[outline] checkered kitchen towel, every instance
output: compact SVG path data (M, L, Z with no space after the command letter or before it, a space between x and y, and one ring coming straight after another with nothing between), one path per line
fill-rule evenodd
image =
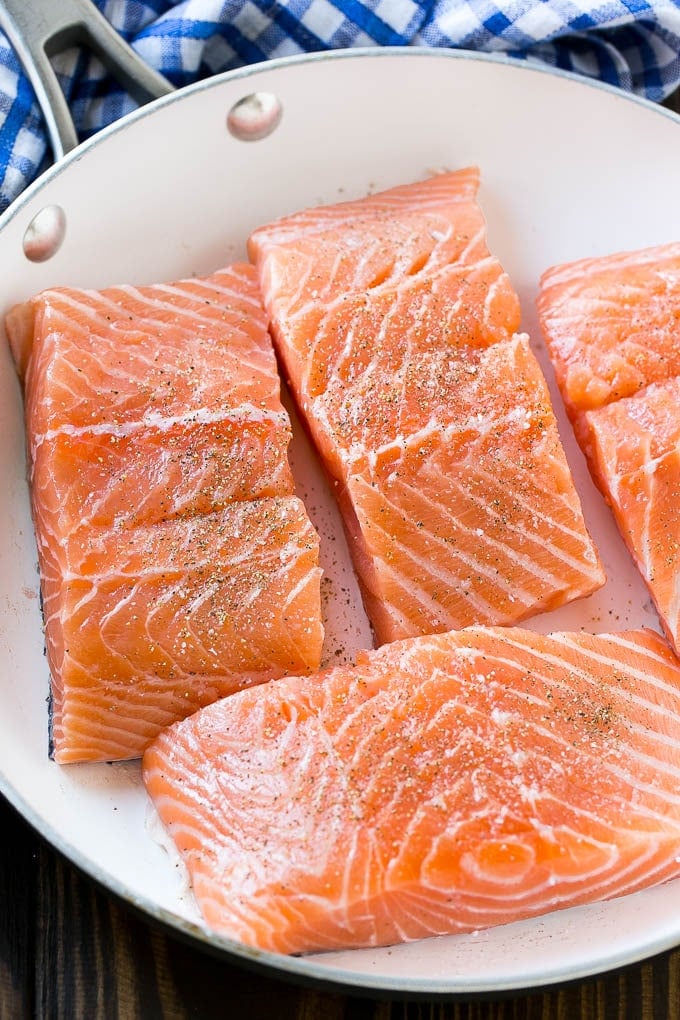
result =
M95 0L101 10L146 62L179 87L218 72L280 56L333 48L382 45L420 45L500 52L582 73L660 102L680 84L680 0L350 0ZM44 125L30 86L6 38L0 33L0 210L4 209L50 160ZM74 52L61 54L54 61L82 140L131 110L134 105L91 55Z

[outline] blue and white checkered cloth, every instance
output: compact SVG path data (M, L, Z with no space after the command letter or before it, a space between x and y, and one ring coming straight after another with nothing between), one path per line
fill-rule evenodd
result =
M430 0L102 0L94 2L146 62L179 87L215 73L285 55L357 46L420 45L500 52L581 73L660 102L680 85L680 0ZM0 32L0 210L4 209L49 162L49 149L45 127L29 83L6 38ZM107 74L98 60L89 54L74 51L61 54L54 61L81 140L88 137L134 108L134 103Z

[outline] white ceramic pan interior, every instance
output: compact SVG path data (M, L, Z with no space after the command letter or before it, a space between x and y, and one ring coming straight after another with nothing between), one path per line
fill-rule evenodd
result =
M225 76L162 99L76 150L9 209L0 229L0 313L44 287L65 284L96 287L119 282L152 283L205 272L243 256L248 231L269 219L311 204L341 200L424 177L433 170L479 164L482 175L480 199L488 221L490 246L508 269L523 302L525 328L536 337L533 301L540 272L556 262L677 239L680 234L680 121L676 116L613 90L511 61L442 51L355 51L283 61ZM43 652L35 547L29 511L20 392L6 344L0 346L0 788L36 829L86 872L150 915L228 955L258 961L286 975L367 989L436 995L496 992L569 980L628 963L680 943L680 881L637 895L462 937L444 937L397 947L292 958L257 953L208 933L201 925L190 894L157 834L136 763L60 768L47 758L47 672ZM657 622L643 587L582 462L557 402L558 416L591 531L599 546L609 577L608 586L590 599L531 622L535 628L585 627L596 631ZM304 440L298 436L293 453L299 484L321 533L331 595L328 605L329 652L340 644L347 653L371 640L334 509ZM284 112L276 131L261 141L240 142L226 130L227 113L239 99L256 91L277 96ZM64 244L50 260L34 264L23 253L24 233L37 212L55 203L64 211Z

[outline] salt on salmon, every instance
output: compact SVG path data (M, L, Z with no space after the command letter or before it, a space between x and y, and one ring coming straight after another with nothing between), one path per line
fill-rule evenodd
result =
M680 284L680 242L583 260L551 268L542 277L538 300L539 317L560 389L594 479L610 505L622 535L650 591L664 629L675 649L680 653L680 559L678 555L678 523L680 519Z
M337 667L316 678L287 678L235 694L168 728L147 750L142 763L145 784L186 865L198 906L209 929L257 949L289 954L392 944L435 935L466 932L632 892L680 876L680 666L660 636L648 630L596 635L581 632L541 635L518 628L474 628L410 639L361 654L355 667Z
M51 676L53 752L58 762L136 758L161 727L246 684L318 668L323 638L317 536L297 496L287 456L292 425L281 401L276 362L253 268L243 263L202 278L138 288L127 286L89 292L66 287L43 292L9 314L7 329L19 372L24 379L31 496L38 548L48 664Z
M541 371L525 337L519 336L520 304L506 272L487 249L485 222L476 198L480 173L473 167L350 202L303 211L257 229L249 239L249 253L257 268L276 346L301 415L334 483L365 603L378 643L480 623L509 624L592 592L604 583L604 573L585 524Z
M96 292L65 288L45 291L10 313L6 326L18 365L25 364L26 417L33 491L41 497L33 500L46 528L65 533L88 522L97 526L116 522L147 524L185 514L215 510L235 500L291 494L294 487L287 456L292 427L280 399L280 385L265 316L251 267L239 264L206 278L140 288L118 287ZM28 319L33 331L20 328Z
M244 687L286 674L318 669L323 634L319 614L318 540L302 504L295 496L236 502L220 511L133 528L107 527L78 529L59 545L46 548L42 557L42 590L47 654L53 680L52 738L58 762L136 758L163 727L207 704Z

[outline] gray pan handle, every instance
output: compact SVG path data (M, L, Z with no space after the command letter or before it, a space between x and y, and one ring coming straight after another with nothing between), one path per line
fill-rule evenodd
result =
M0 5L0 25L14 48L31 82L46 122L55 161L79 143L68 105L49 58L69 47L83 45L89 47L134 99L141 103L173 91L173 87L167 79L147 65L120 36L90 0L1 0Z

